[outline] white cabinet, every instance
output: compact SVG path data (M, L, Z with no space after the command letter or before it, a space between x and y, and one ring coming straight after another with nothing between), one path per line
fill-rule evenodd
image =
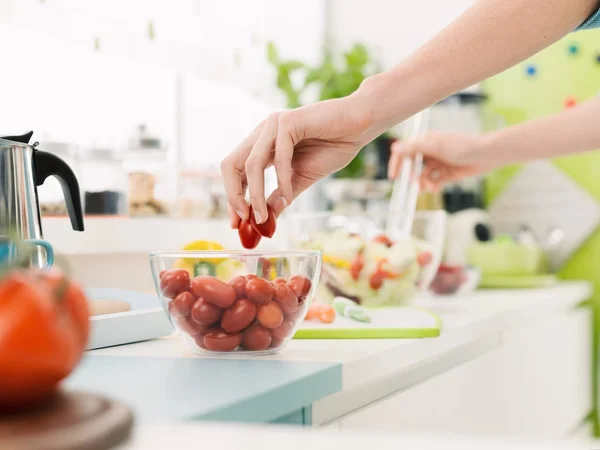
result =
M387 431L397 431L472 434L495 434L552 438L566 436L575 431L579 422L588 413L591 397L590 386L591 325L589 311L581 309L553 314L516 327L501 335L502 345L498 348L412 388L389 397L340 419L342 429L365 428Z

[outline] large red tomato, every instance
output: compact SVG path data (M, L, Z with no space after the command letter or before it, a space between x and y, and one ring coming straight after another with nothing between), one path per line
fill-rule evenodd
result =
M81 288L67 278L59 270L45 271L20 271L14 270L0 278L0 409L22 408L45 400L55 391L60 381L70 374L79 361L85 348L89 334L89 314L87 300Z

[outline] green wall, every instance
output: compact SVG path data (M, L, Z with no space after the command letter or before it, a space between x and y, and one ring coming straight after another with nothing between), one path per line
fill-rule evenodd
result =
M572 33L556 44L521 64L485 82L483 88L490 96L489 108L502 115L509 125L563 111L569 100L582 101L600 94L600 30ZM600 230L597 230L571 258L560 271L560 276L565 279L585 279L594 283L595 293L590 303L592 307L594 320L593 371L591 379L594 395L593 403L594 407L591 416L595 436L600 436L600 423L598 419L598 338L600 331ZM554 163L600 202L600 151L557 159ZM520 170L517 166L497 170L486 179L486 196L489 203L509 184L512 177Z

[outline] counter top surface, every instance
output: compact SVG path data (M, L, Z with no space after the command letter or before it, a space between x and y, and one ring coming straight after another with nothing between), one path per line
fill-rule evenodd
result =
M327 449L343 448L347 450L363 450L367 448L389 449L402 448L414 450L436 449L459 450L572 450L594 448L591 442L579 441L557 442L545 442L522 439L492 438L453 436L433 436L360 431L345 431L341 433L328 430L312 430L282 427L272 427L213 424L197 424L177 425L161 424L151 426L139 427L128 444L122 446L117 450L146 450L168 448L187 448L190 442L198 442L203 447L214 447L223 450L237 450L243 448L249 450L278 450L284 448L288 450Z
M197 418L221 420L236 410L235 420L255 422L291 413L293 407L312 404L332 394L345 392L370 382L392 376L395 383L414 383L425 369L428 377L476 356L500 338L498 333L556 310L572 308L590 296L590 285L583 282L567 282L550 288L531 290L483 291L458 298L422 298L416 303L437 313L443 321L443 331L439 338L383 340L294 340L279 354L262 357L209 358L197 355L186 349L176 336L88 352L83 364L67 382L70 387L101 391L127 402L141 411L142 420ZM268 410L259 414L240 407L255 402Z

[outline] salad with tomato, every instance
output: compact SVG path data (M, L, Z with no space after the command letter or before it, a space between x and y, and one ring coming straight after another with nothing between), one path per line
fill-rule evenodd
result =
M436 269L433 263L433 250L427 242L413 237L395 241L382 234L370 239L342 230L314 232L301 246L304 249L319 250L323 252L323 269L320 282L316 292L316 301L331 304L336 296L340 296L348 298L361 305L369 307L396 306L407 303L422 288L423 280L430 279Z

